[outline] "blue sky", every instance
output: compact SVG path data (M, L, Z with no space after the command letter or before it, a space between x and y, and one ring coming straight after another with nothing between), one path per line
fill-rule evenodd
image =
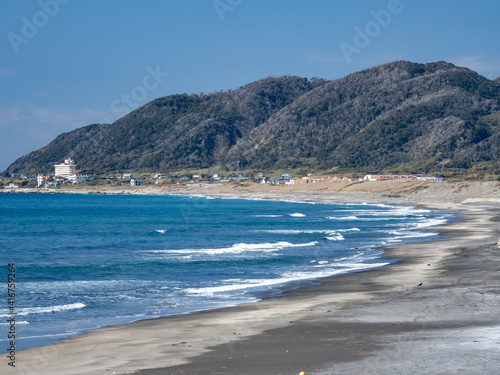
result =
M500 2L496 0L473 1L453 0L432 1L428 0L183 0L3 0L0 18L0 172L20 156L44 146L60 134L91 123L111 122L155 98L176 93L205 93L236 88L266 76L294 75L335 79L356 71L395 60L426 62L442 60L468 67L491 79L500 76L499 26Z

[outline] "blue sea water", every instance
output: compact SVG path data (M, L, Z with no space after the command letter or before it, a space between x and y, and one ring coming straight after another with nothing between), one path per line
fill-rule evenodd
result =
M0 277L5 288L4 298L0 300L0 352L7 351L8 312L7 289L8 263L16 263L16 349L21 349L49 343L59 339L109 325L256 301L265 294L306 285L320 278L387 265L389 261L383 258L383 245L436 239L437 232L412 230L444 223L452 217L449 213L403 206L356 204L317 204L305 202L273 201L185 196L76 195L65 194L0 194Z

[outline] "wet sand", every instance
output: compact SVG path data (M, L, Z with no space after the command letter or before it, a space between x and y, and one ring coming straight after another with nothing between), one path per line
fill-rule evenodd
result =
M276 297L233 307L113 326L68 339L61 344L29 349L17 353L16 369L7 369L11 374L142 374L298 374L301 370L309 374L498 374L500 366L500 317L497 312L500 305L500 251L497 246L500 212L494 197L460 205L449 200L438 202L430 195L431 207L461 210L460 220L438 228L443 237L437 241L386 247L386 256L400 261L395 264L373 270L323 279L316 285L293 290ZM353 196L336 197L332 194L294 191L290 193L279 192L279 198L299 198L340 202ZM265 191L260 197L277 198L274 193L266 195Z

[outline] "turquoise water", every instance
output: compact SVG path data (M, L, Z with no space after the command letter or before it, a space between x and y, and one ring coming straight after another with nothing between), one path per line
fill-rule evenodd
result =
M8 263L16 264L16 341L18 350L46 343L107 325L256 301L264 295L309 284L316 279L343 273L359 271L388 264L380 247L385 245L436 239L436 232L411 230L420 227L445 223L452 216L443 212L403 206L352 204L318 204L299 202L229 199L189 196L154 196L35 194L0 194L0 244L1 258L0 275L7 283ZM7 293L0 307L1 324L0 349L7 343L8 317Z

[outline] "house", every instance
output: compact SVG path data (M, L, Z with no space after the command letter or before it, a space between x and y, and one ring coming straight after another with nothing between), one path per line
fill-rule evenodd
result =
M241 183L241 182L249 180L251 178L241 175L241 174L236 177L231 177L229 178L229 182L234 183Z
M378 175L365 175L363 179L365 181L375 181L386 180L390 178L383 178L386 176Z
M19 188L19 184L18 183L10 182L7 186L7 188Z
M282 173L281 179L285 181L288 181L294 178L292 176L290 173L284 173L283 175Z
M266 174L264 173L259 173L258 175L258 179L261 180L265 178L266 176Z
M212 176L212 180L215 181L220 181L222 178L220 174L215 174Z
M140 178L136 179L132 178L131 180L130 178L130 186L140 186L145 182Z
M74 175L68 177L68 180L74 184L79 184L90 180L90 177L87 175Z
M156 177L155 184L163 184L165 180L162 178L157 178Z
M276 185L280 185L283 181L281 177L273 177L269 179L269 183Z
M198 174L194 174L192 178L192 179L196 181L196 180L200 180L202 177L202 175Z
M40 174L37 177L37 187L39 187L45 184L45 183L49 178L49 176L44 176Z
M365 181L380 181L389 180L408 179L413 179L417 176L411 175L364 175L366 176L362 179Z
M416 180L425 181L443 181L444 179L443 177L427 176L423 176L419 177L415 177Z
M123 177L121 178L126 179L130 180L134 178L132 174L123 174Z

